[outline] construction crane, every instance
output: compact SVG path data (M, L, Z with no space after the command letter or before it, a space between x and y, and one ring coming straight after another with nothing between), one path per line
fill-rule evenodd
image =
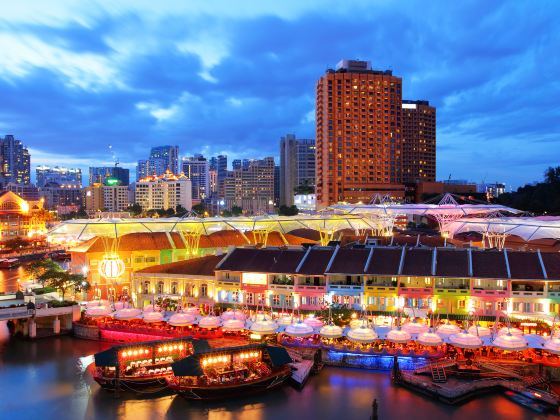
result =
M116 168L119 164L119 160L114 151L111 144L108 145L109 152L114 163L114 165Z

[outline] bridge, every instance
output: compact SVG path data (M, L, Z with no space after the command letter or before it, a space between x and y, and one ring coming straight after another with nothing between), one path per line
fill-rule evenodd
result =
M32 338L37 337L37 328L52 328L53 334L60 334L61 330L71 330L72 326L72 322L80 319L80 309L78 305L73 306L33 309L29 309L25 306L11 307L0 308L0 321L14 321L16 328L16 332L20 332L25 336Z

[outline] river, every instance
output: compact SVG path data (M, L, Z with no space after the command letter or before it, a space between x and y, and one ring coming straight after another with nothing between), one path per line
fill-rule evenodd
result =
M457 419L506 418L510 420L555 418L551 416L541 416L510 401L499 395L491 395L454 407L435 402L404 389L392 386L388 373L338 368L326 368L311 378L303 390L299 391L287 385L270 393L221 402L210 403L190 402L176 396L150 397L141 398L124 394L119 398L99 388L88 375L82 372L80 360L108 347L105 343L81 340L68 337L49 338L32 341L9 339L3 321L0 328L0 418L35 419L45 420L130 418L136 420L159 419L259 420L336 419L342 420L369 419L373 397L379 400L379 419Z

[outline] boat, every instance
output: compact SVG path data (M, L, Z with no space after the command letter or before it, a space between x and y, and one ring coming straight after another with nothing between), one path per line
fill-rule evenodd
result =
M291 358L286 350L282 347L260 344L251 344L240 346L200 350L196 349L193 354L172 364L173 376L167 378L167 384L170 389L187 399L198 400L216 400L248 395L273 389L283 384L291 375Z
M516 392L509 390L504 393L507 398L515 402L536 412L543 414L551 411L551 407L544 403L535 400L535 397L526 392Z
M195 344L190 338L177 339L142 342L114 346L104 351L94 354L93 379L104 389L111 391L131 391L156 392L166 390L166 378L173 376L171 364L175 361L186 357L194 352L194 346L208 347L207 341L197 339Z
M20 261L16 258L9 258L7 259L1 259L0 262L0 269L9 269L14 268L20 265Z
M56 251L49 254L49 258L50 258L54 261L64 262L65 261L70 261L71 259L71 254L67 252L63 251Z

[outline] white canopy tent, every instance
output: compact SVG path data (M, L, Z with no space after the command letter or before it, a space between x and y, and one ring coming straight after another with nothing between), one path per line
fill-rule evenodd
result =
M449 224L448 227L450 234L455 235L464 232L476 232L485 235L499 235L510 236L514 235L519 237L526 241L541 239L560 239L560 219L556 220L550 220L532 217L502 217L500 218L490 218L484 219L468 218L457 220Z

